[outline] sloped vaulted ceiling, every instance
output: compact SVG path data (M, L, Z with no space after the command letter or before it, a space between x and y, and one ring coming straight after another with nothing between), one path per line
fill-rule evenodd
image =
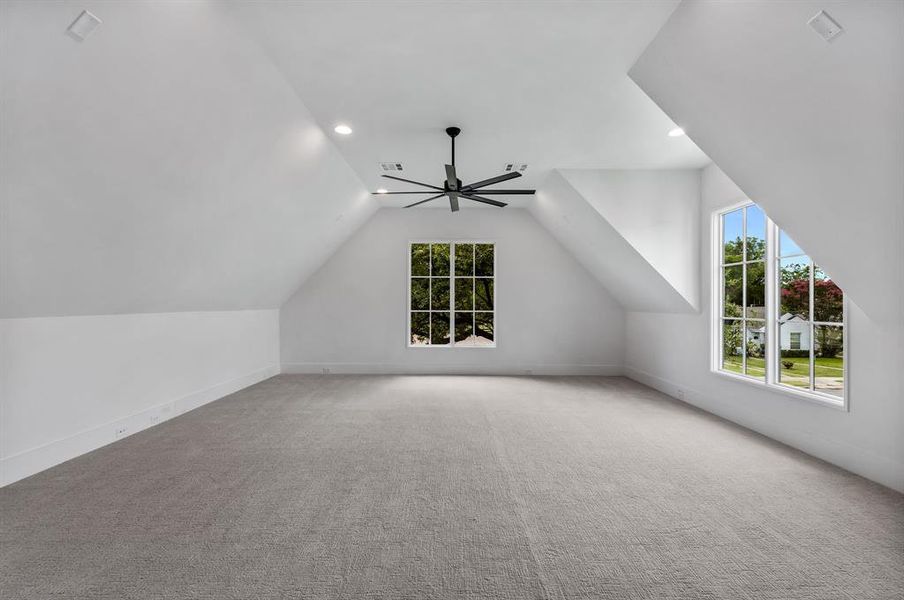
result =
M879 1L833 2L687 2L680 5L628 74L666 111L746 194L760 205L841 284L848 296L874 320L887 323L901 322L904 305L904 125L904 3ZM807 21L824 8L846 31L828 44L807 26Z
M278 307L375 209L362 184L272 62L237 26L220 2L7 2L0 4L0 256L0 316L13 317L260 308ZM65 29L84 8L102 18L104 24L83 43L65 36Z
M234 0L231 4L245 31L264 48L324 129L348 119L356 133L340 145L344 156L369 188L407 189L404 184L390 185L381 177L380 162L401 162L411 179L434 182L444 176L443 163L449 160L449 142L442 130L451 124L463 128L456 142L458 171L463 180L475 181L497 175L509 161L530 165L516 187L537 188L555 168L624 169L701 168L710 160L688 138L671 138L664 135L675 125L625 74L678 4L675 0L592 2L461 2L456 0L347 2L342 0L294 2ZM387 195L379 198L383 206L399 206L407 203ZM513 206L526 206L528 198L510 198Z
M0 5L0 316L13 317L277 308L378 206L360 182L379 186L378 160L402 161L415 178L427 179L449 157L442 127L456 122L465 128L458 157L463 171L475 179L497 174L506 161L527 161L531 166L519 186L562 191L561 205L546 213L528 198L511 197L513 206L528 206L627 306L637 310L690 311L698 307L696 269L687 256L650 251L648 215L624 212L627 200L641 201L632 177L595 169L679 169L683 190L693 191L692 173L709 160L690 140L663 135L674 125L624 74L677 4L674 0L646 2L505 4L304 2L5 2ZM104 24L84 43L65 36L65 28L84 8L98 14ZM599 226L580 241L561 223L565 204ZM451 46L434 43L433 24L460 23L460 39ZM340 117L355 124L355 135L338 141L325 134ZM691 218L695 213L692 192L683 207ZM601 231L613 245L599 255ZM604 36L599 28L615 23Z
M626 307L635 310L690 312L698 309L699 263L697 259L698 169L710 161L689 139L665 135L675 124L626 76L627 71L678 4L672 0L645 2L377 2L232 2L232 7L245 28L269 54L324 128L348 118L357 132L340 147L350 164L371 188L412 189L404 184L388 185L377 163L402 162L405 176L421 181L437 181L450 152L442 127L460 124L463 133L456 141L458 169L463 179L481 179L498 174L506 162L527 162L529 167L513 187L539 189L536 202L529 196L506 196L511 207L527 207ZM409 196L380 196L382 206L401 206L411 201ZM441 41L436 36L445 29L454 30L454 39ZM663 250L660 242L665 235L679 238Z

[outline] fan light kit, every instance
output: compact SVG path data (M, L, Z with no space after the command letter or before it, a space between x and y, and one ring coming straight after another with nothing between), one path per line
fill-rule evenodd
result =
M484 189L485 187L522 176L521 172L514 170L498 176L465 185L458 179L455 166L455 139L462 131L457 127L450 127L445 130L451 141L451 164L445 164L446 179L441 187L385 174L382 177L417 185L429 189L425 191L388 191L381 189L373 193L378 195L391 194L435 194L430 197L408 205L403 208L410 208L445 196L449 199L451 211L455 212L459 211L459 199L461 198L498 207L506 207L506 203L483 197L487 195L533 195L536 190L488 189Z

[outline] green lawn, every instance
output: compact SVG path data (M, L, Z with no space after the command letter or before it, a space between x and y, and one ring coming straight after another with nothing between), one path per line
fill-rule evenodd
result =
M794 364L790 369L782 366L780 379L784 383L799 387L809 387L809 359L805 357L795 358L785 358L781 361L789 361ZM839 357L831 358L816 357L815 362L815 377L830 377L843 379L843 359ZM765 359L749 357L748 362L748 375L765 376ZM723 369L731 372L742 373L742 358L738 356L731 356L724 359Z

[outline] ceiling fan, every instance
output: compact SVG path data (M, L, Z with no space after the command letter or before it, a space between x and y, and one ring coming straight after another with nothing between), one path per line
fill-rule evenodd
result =
M449 198L452 213L459 210L459 199L462 198L498 207L506 207L506 203L487 198L479 194L499 195L503 194L532 195L536 190L482 189L488 186L519 177L521 173L515 171L466 185L457 177L455 165L455 139L462 131L457 127L449 127L445 130L451 139L451 164L445 164L446 179L441 187L389 175L381 175L383 177L429 188L425 191L384 191L372 193L376 195L393 194L435 194L428 198L403 207L410 208L445 196Z

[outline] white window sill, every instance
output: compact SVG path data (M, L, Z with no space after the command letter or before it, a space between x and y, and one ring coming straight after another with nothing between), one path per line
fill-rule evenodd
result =
M805 401L843 411L848 413L849 409L846 397L842 398L807 390L802 390L778 384L768 383L762 380L750 378L743 375L717 369L710 369L713 374L742 383L754 386L765 391Z
M449 350L495 350L497 346L413 346L409 345L408 348L427 349L431 349L438 350L436 349Z
M494 349L498 346L494 344L490 345L471 346L467 345L416 345L408 344L407 348L414 349Z

